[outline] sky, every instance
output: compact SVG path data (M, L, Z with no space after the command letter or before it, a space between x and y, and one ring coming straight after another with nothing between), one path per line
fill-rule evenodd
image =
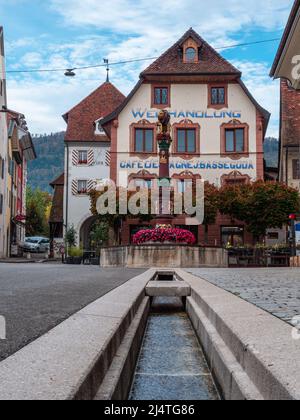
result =
M243 72L243 80L259 103L272 113L268 135L278 137L279 127L279 83L270 79L269 73L280 41L229 49L221 48L229 45L281 38L285 26L294 0L210 0L166 0L162 1L154 0L84 0L0 0L0 25L4 26L8 93L8 104L10 108L25 114L30 131L34 134L41 134L65 130L66 126L61 116L106 80L105 68L98 68L76 71L76 77L71 79L64 76L64 71L43 73L9 73L16 70L70 68L103 63L104 57L113 62L159 56L172 45L192 26L212 46L220 49L220 53ZM150 64L152 60L142 62L112 66L110 73L111 81L127 96L136 83L142 70Z

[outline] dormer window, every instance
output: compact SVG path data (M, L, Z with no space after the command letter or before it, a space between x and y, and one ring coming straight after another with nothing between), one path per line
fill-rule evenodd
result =
M202 45L197 42L193 38L189 38L183 43L181 47L183 50L183 62L187 64L196 63L200 62L199 61L199 53L201 46Z
M105 132L102 126L102 122L103 118L101 118L95 122L95 134L98 135L105 135Z
M185 57L186 61L190 63L195 62L197 54L196 50L194 49L196 48L189 47L191 48L187 48L185 53Z

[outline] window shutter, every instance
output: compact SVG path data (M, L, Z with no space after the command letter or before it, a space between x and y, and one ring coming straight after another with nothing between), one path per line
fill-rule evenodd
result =
M90 193L94 188L95 190L96 185L96 181L94 180L89 180L87 184L87 192Z
M72 193L74 196L78 195L78 181L76 180L72 180Z
M105 165L109 167L111 164L111 154L109 150L107 150L105 156Z
M93 166L94 164L94 153L93 149L90 149L88 152L88 164L89 166Z
M73 150L72 153L72 162L73 166L78 166L79 157L79 153L78 150Z

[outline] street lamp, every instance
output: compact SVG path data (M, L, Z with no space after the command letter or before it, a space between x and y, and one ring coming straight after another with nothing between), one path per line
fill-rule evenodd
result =
M76 75L77 74L73 71L76 69L67 69L65 73L65 76L68 77L75 77Z

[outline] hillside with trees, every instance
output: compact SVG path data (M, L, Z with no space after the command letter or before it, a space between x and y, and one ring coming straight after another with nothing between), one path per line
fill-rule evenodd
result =
M29 163L28 168L28 181L29 185L33 190L38 189L52 193L53 191L49 184L52 181L58 177L63 172L64 168L64 132L59 132L43 135L33 136L33 140L37 155L37 159Z
M278 166L279 148L279 143L278 139L270 137L265 139L264 147L265 157L267 167L276 167Z

